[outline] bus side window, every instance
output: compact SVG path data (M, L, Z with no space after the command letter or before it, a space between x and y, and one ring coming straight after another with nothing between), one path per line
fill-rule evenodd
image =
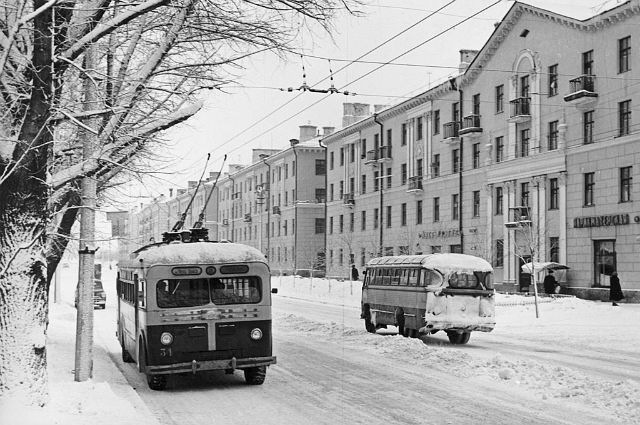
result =
M137 298L138 306L143 308L146 307L146 282L143 280L139 280L138 283L138 289Z
M391 275L390 277L391 270L389 269L382 269L383 277L383 285L391 285Z
M409 269L407 270L408 278L408 285L411 286L416 286L418 283L418 274L419 270L417 269Z

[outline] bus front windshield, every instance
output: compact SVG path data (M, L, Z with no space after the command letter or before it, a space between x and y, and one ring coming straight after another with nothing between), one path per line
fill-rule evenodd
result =
M188 279L163 279L158 281L156 285L156 300L159 308L170 308L203 306L212 302L218 305L257 303L261 301L261 279L255 276L247 277L204 278Z

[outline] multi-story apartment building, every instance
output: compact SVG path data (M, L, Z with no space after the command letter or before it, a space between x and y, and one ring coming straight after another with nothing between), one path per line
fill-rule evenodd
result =
M496 280L504 290L528 290L530 276L522 272L523 261L556 261L570 266L562 283L567 292L593 298L606 298L610 272L617 270L631 297L637 297L640 289L640 264L637 259L640 248L640 192L632 180L640 167L640 145L637 120L633 117L634 102L638 100L639 55L634 55L634 40L640 40L640 3L632 0L584 21L580 21L516 1L480 51L461 50L461 74L405 102L380 111L323 139L327 149L327 274L347 277L350 263L362 266L371 256L402 253L461 252L482 256L494 263Z
M221 223L219 238L255 246L267 255L272 271L290 273L296 270L303 273L318 267L323 261L324 235L324 208L326 167L323 148L320 144L316 126L305 125L300 127L300 139L291 139L289 148L282 150L254 149L251 165L245 166L231 166L229 174L219 182L219 199ZM324 127L324 134L328 135L334 128Z

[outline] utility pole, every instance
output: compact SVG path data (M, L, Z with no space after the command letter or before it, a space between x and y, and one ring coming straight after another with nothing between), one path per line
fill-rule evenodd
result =
M84 167L81 185L81 210L79 252L79 271L75 358L75 381L82 382L92 377L93 320L93 294L95 253L97 249L95 245L95 215L97 186L95 177L88 174L95 162L96 146L96 137L89 130L97 127L96 119L90 119L84 122L84 127L79 128L79 139L83 147L83 161ZM95 79L89 78L90 73L95 75L95 46L90 46L85 53L84 64L85 73L83 86L84 90L84 102L83 109L87 111L95 109L97 100L97 91Z

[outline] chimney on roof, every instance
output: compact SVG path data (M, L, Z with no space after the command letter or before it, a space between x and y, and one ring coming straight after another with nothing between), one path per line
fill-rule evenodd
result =
M478 52L480 51L476 50L463 49L459 51L460 53L460 63L458 68L461 73L465 71L476 56Z
M335 129L335 127L329 126L324 126L326 127L322 127L323 131L323 136L325 136L325 137L334 133Z
M308 125L303 125L299 126L300 131L299 134L299 141L302 142L313 139L317 134L317 127L312 125L306 124Z
M260 161L261 160L263 160L269 157L270 155L263 153L261 154L259 154Z
M291 147L293 147L299 144L301 142L297 139L291 139L289 140Z
M188 181L188 190L192 189L196 187L197 183L196 181Z
M169 197L172 198L173 196L173 188L169 188Z
M374 112L377 113L387 108L389 106L387 105L377 104L379 105L374 105Z
M344 128L349 126L370 116L370 105L362 103L343 103L343 112L342 127Z

